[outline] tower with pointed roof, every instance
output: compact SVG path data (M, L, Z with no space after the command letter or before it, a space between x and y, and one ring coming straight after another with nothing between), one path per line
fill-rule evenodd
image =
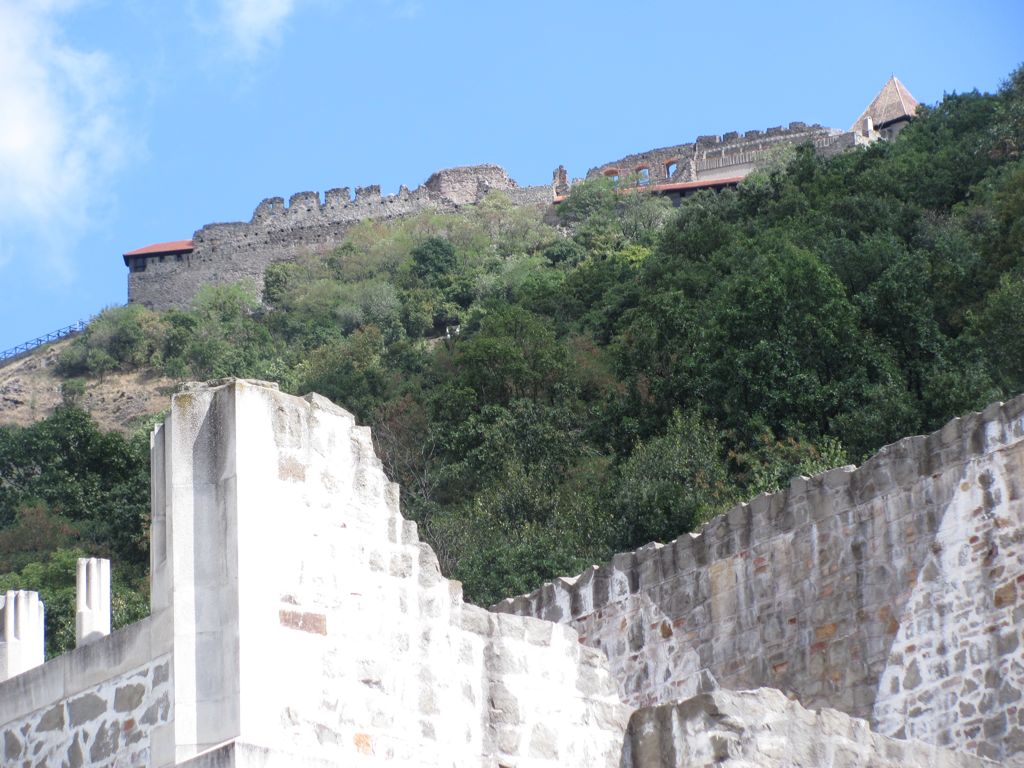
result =
M892 139L907 125L914 116L918 102L897 77L893 74L880 91L851 127L851 131L872 138Z

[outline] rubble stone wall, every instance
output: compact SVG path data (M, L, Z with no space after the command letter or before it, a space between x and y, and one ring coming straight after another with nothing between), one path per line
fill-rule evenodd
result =
M936 746L884 737L872 732L867 723L834 710L809 711L777 690L761 689L749 691L718 691L698 695L684 702L637 710L631 719L624 744L622 768L752 768L789 768L793 766L814 766L818 768L995 768L996 763Z
M79 695L34 712L19 722L7 724L2 731L2 753L5 765L42 765L49 766L72 765L108 766L121 765L142 766L150 764L152 731L169 722L171 715L169 672L170 658L165 656L130 673L104 682Z
M167 631L150 617L1 683L0 685L0 764L7 766L143 766L152 765L154 745L170 739L169 723L173 720L173 683Z
M961 749L1011 765L1024 765L1024 408L1024 397L954 420L932 435L908 438L886 447L862 466L836 469L815 477L795 479L786 491L756 498L711 521L698 533L621 555L574 578L559 579L528 595L501 602L495 610L562 621L577 629L582 641L607 653L624 701L638 707L664 704L715 688L744 689L771 686L790 693L808 708L830 707L869 720L880 733Z
M498 165L489 164L440 170L414 191L402 186L397 194L381 196L379 185L328 189L324 194L309 191L293 194L286 203L283 197L267 198L260 203L249 222L207 224L193 234L193 252L129 257L128 300L154 309L187 308L202 285L246 283L261 294L265 269L273 263L293 260L308 253L325 253L340 245L346 232L358 222L369 219L393 219L427 211L452 212L462 206L475 204L491 191L500 191L516 205L544 207L553 204L556 192L562 196L570 190L563 170L556 170L553 185L521 187ZM733 179L749 174L778 148L810 142L823 154L830 155L869 141L859 134L794 121L787 126L701 137L694 142L633 154L590 170L587 178L608 174L628 176L645 169L648 175L644 182L653 185Z

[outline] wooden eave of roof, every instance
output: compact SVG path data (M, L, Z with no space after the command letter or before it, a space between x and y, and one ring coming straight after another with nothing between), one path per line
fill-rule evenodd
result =
M123 258L126 266L129 265L129 259L133 257L160 255L174 255L187 253L191 253L194 249L194 244L192 240L179 240L153 244L124 253Z

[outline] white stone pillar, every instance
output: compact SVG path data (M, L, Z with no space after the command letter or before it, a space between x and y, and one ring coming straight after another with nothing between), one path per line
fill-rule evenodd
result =
M110 560L101 558L79 558L77 562L76 623L76 648L111 634L111 599Z
M163 605L169 596L172 616L174 688L174 765L232 739L270 747L292 738L282 731L280 690L288 690L295 647L282 650L281 637L317 638L325 636L324 613L281 602L282 592L294 591L306 547L317 542L317 531L357 528L361 497L352 498L357 482L352 416L315 395L305 400L282 394L272 387L241 380L192 386L174 396L170 415L154 443L154 460L162 460L162 471L154 473L154 483L163 482L163 495L165 543L153 545L168 560L156 572L165 583L152 605ZM376 525L386 540L387 515L368 507L366 525ZM373 487L367 478L360 493L369 496ZM335 510L345 510L349 517L340 520ZM298 622L305 629L297 631L288 622Z
M44 629L44 606L36 591L7 591L5 595L0 596L0 681L6 680L42 664L45 656Z

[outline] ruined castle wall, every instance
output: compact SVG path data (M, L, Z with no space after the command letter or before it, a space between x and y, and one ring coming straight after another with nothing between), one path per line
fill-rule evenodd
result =
M773 688L737 692L720 690L699 695L683 702L638 710L631 718L625 741L621 768L751 768L791 768L795 766L815 766L835 768L995 768L996 762L918 742L887 738L871 731L867 723L834 710L810 711Z
M663 704L718 687L740 689L770 686L792 693L808 708L830 707L869 720L882 734L947 745L1013 765L1024 764L1024 396L953 421L934 434L906 439L885 448L859 468L839 468L815 477L795 479L786 491L757 498L666 545L651 544L571 579L560 579L527 596L503 601L496 610L557 620L576 628L584 642L607 653L624 700L635 706Z
M60 766L150 765L154 743L169 738L168 724L172 718L170 657L166 634L149 618L33 669L0 684L0 753L3 765Z
M502 192L514 205L523 206L531 206L543 208L551 205L553 200L552 186L539 185L537 186L518 187Z
M269 198L260 203L249 222L207 224L193 235L194 251L179 258L155 256L146 258L144 271L131 270L128 277L128 300L155 309L186 308L202 285L247 282L261 293L265 270L272 263L294 260L303 254L328 252L340 245L346 232L355 224L366 219L389 220L428 211L453 212L461 206L476 203L492 190L502 192L516 205L549 205L553 200L551 186L520 187L497 165L486 165L467 168L455 168L435 173L424 185L412 191L403 186L397 194L382 196L378 186L359 187L353 192L348 188L330 189L326 193L304 192L293 194L286 205L283 198Z
M349 199L349 190L331 190L322 204L317 193L300 193L292 196L287 207L281 197L262 201L249 223L209 224L193 235L194 251L181 262L169 258L160 263L159 257L149 257L145 271L129 273L129 301L157 309L186 308L202 285L246 282L261 293L265 269L272 263L294 260L307 253L325 253L340 245L346 232L355 224L364 219L392 219L429 210L450 211L456 208L425 193L412 194L405 191L397 195L383 197L364 191L354 200Z
M154 585L164 584L174 613L175 739L179 763L228 740L289 757L288 766L319 760L348 765L486 765L617 766L626 716L602 655L580 644L572 628L528 618L497 615L462 602L461 584L442 578L433 550L418 539L415 525L399 516L397 487L386 480L367 428L356 427L352 416L315 395L302 400L254 383L234 382L176 394L169 421L154 438L154 479L166 489L154 497L168 512L155 520L154 542L163 541L168 555L154 567Z
M152 434L151 617L0 684L0 745L4 765L147 766L301 766L402 764L419 766L502 765L618 767L628 710L621 703L603 655L583 645L572 628L527 617L498 615L462 602L461 584L442 578L436 556L398 512L398 487L386 480L367 428L357 427L352 416L317 395L297 399L262 383L232 380L188 387L174 397L169 418Z
M636 173L642 168L648 169L650 184L658 184L705 181L746 176L777 147L798 145L809 141L816 146L828 146L833 153L838 150L832 147L839 132L817 125L809 126L800 122L791 122L788 127L775 127L762 131L732 132L721 135L700 136L695 142L636 153L589 170L586 178L593 178L615 172L622 176Z

